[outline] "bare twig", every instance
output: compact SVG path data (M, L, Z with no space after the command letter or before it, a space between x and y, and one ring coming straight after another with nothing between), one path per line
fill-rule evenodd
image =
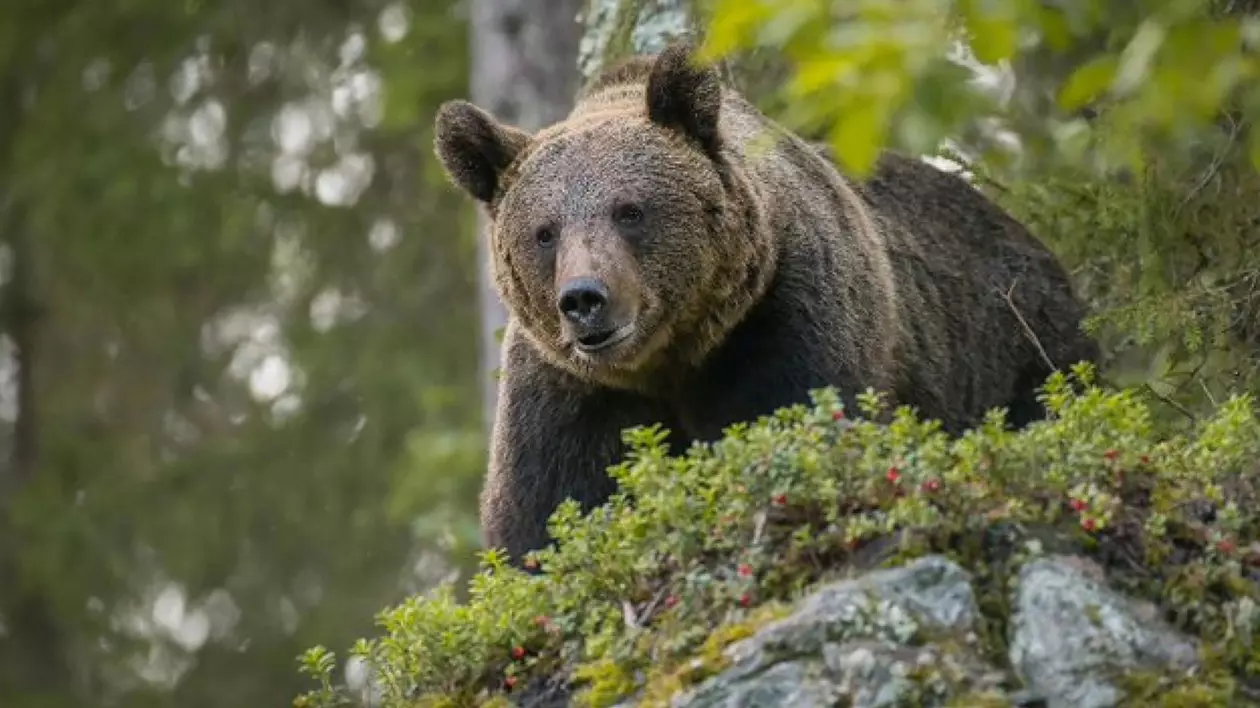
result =
M1216 153L1197 181L1187 192L1181 200L1174 211L1174 216L1180 213L1183 208L1219 173L1225 158L1234 144L1241 128L1236 120L1231 117L1226 116L1230 123L1230 128L1227 141Z
M1214 408L1219 406L1218 402L1203 380L1199 378L1198 383L1211 404Z
M1031 342L1036 348L1042 358L1044 363L1054 371L1059 372L1060 370L1054 363L1030 326L1013 302L1013 293L1018 281L1018 277L1004 294L1000 289L998 291L1004 298L1009 307L1019 322L1025 334Z
M759 544L763 535L767 520L767 516L766 511L762 510L757 512L754 518L755 520L755 524L753 538L750 545L755 546Z
M638 617L632 603L628 600L623 600L622 603L623 617L626 627L630 629L634 629L638 627Z
M1150 393L1164 403L1172 407L1185 416L1192 422L1196 420L1196 416L1192 412L1176 401L1160 393L1148 382L1143 385Z
M648 621L655 615L656 611L667 595L670 587L666 584L661 586L657 591L651 600L647 603L639 617L639 621Z

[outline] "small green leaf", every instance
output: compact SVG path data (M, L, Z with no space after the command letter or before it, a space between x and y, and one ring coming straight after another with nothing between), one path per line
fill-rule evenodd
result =
M1057 8L1041 6L1036 9L1041 33L1047 45L1053 50L1063 52L1071 48L1073 42L1071 28L1063 11Z
M700 58L710 61L720 59L744 46L771 13L769 8L762 2L750 0L717 0L712 10L712 19L709 24L702 47L698 53Z
M865 175L874 164L881 149L886 128L884 124L882 106L879 101L869 100L851 105L848 110L839 116L831 133L831 140L838 159L850 172L860 176Z
M1074 111L1095 100L1109 88L1117 70L1118 62L1114 55L1102 55L1091 60L1077 68L1065 83L1058 96L1059 107L1067 111Z
M1122 52L1113 82L1113 87L1117 92L1126 93L1138 86L1148 74L1155 56L1165 40L1167 29L1161 24L1152 19L1147 19L1141 24L1128 44Z
M841 78L852 73L858 66L851 56L847 55L828 54L822 56L803 59L799 62L793 82L793 88L797 95L804 95L833 86Z
M986 64L996 64L1011 57L1017 48L1019 29L1016 15L1012 12L1010 7L1002 8L994 6L979 7L976 0L964 0L961 4L961 11L967 28L971 37L971 48L977 59Z

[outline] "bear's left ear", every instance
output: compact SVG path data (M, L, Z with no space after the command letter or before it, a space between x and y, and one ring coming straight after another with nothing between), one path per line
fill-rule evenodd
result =
M680 131L699 142L702 148L716 157L721 143L718 129L722 95L718 73L712 65L701 65L692 60L692 44L685 40L672 43L658 55L648 80L646 92L648 118L660 126Z
M531 140L529 133L515 127L497 122L489 113L466 101L452 100L440 106L435 119L435 150L446 172L454 183L482 203L489 204L496 193L502 173Z

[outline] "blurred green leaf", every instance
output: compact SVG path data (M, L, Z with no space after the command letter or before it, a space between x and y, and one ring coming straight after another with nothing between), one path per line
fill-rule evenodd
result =
M1059 106L1066 111L1075 111L1096 100L1107 91L1113 81L1118 64L1116 57L1109 55L1102 55L1081 65L1070 75L1059 93Z

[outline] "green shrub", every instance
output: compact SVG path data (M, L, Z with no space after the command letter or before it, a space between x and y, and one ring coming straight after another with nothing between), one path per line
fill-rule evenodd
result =
M1087 325L1107 356L1100 371L1114 386L1139 388L1158 399L1154 412L1158 418L1182 419L1208 413L1233 391L1260 393L1260 291L1260 262L1252 245L1260 218L1260 202L1247 196L1260 188L1260 176L1240 150L1213 144L1201 150L1205 155L1190 161L1151 155L1142 173L1101 178L1086 169L1064 166L1024 174L979 161L969 164L978 185L1046 243L1072 272L1074 284L1094 314Z
M1020 529L1046 543L1065 544L1097 558L1129 589L1158 603L1175 625L1204 638L1226 696L1235 677L1260 673L1260 654L1252 645L1260 533L1255 474L1260 428L1249 396L1230 398L1210 418L1176 431L1155 425L1145 401L1132 390L1105 391L1083 365L1070 375L1056 374L1045 385L1050 418L1019 432L1007 430L1001 410L976 429L954 440L904 407L892 412L887 424L872 422L884 411L877 395L863 395L861 416L846 415L834 390L817 391L810 406L799 405L730 429L723 440L670 457L663 446L668 432L655 426L625 432L633 453L612 471L623 492L585 516L570 502L552 516L557 544L530 557L543 573L532 575L510 568L497 552L486 553L466 604L457 601L450 585L380 613L383 637L360 641L351 652L372 666L389 706L465 706L489 704L563 668L572 669L584 704L605 706L646 687L645 695L661 697L722 669L721 648L776 616L811 583L851 568L894 563L928 552L944 552L976 572L983 607L995 623L984 632L991 659L1003 661L1006 563L993 549L994 529ZM315 647L301 661L321 687L299 698L300 706L352 705L350 692L333 680L333 654Z

